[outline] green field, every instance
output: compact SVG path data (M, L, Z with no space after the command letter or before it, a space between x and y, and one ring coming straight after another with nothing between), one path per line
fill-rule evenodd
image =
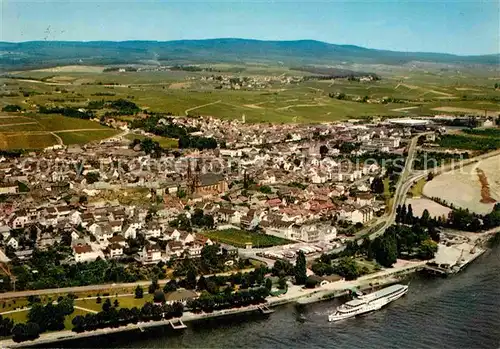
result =
M57 144L57 138L53 135L49 133L43 134L31 134L17 133L4 133L0 135L0 149L38 149L43 148Z
M145 293L143 298L137 300L134 296L110 297L101 297L102 301L100 304L96 302L96 299L75 299L75 305L84 308L96 311L102 311L102 306L106 298L109 298L113 306L115 300L118 299L119 303L119 307L131 308L136 307L143 307L144 303L152 301L153 297L152 295Z
M67 145L74 144L82 144L111 137L119 133L119 131L114 130L93 121L56 115L46 114L27 113L19 116L3 115L0 119L0 149L39 149L58 144L60 140L56 137L59 136L63 143Z
M415 184L412 186L410 191L413 197L421 197L423 192L423 188L425 185L427 181L427 179L426 178L422 178Z
M28 110L32 110L32 105L62 105L78 107L85 107L88 101L126 99L131 100L142 108L157 112L170 112L176 115L207 115L230 119L240 119L244 113L247 122L324 122L371 116L390 116L433 115L443 113L463 114L469 109L483 115L485 111L492 115L500 112L500 91L493 88L490 71L481 67L462 67L459 72L424 64L420 68L392 65L346 65L342 68L375 72L381 76L381 81L361 82L342 80L309 80L298 83L284 84L272 81L265 87L236 90L215 89L215 83L203 79L218 74L238 77L269 78L276 79L281 76L300 76L312 74L273 64L220 64L205 65L222 72L196 72L176 71L119 73L113 72L102 72L100 67L71 67L67 69L21 72L13 75L46 80L38 81L0 78L0 83L6 84L0 91L16 92L18 96L2 97L0 105L17 104ZM44 130L95 128L101 127L98 123L85 120L68 121L56 116L34 116ZM328 95L343 92L348 100L339 100ZM370 99L370 104L352 101L366 96ZM385 104L378 103L385 98L392 98L398 101ZM0 123L8 123L16 118L2 121Z
M238 247L245 247L245 243L251 243L255 247L268 247L287 244L292 242L292 241L277 237L260 233L246 231L234 229L228 229L224 230L219 230L215 231L203 232L202 234L211 239L218 242L227 244L232 245Z
M493 137L473 135L461 134L456 134L450 135L448 134L441 137L439 141L439 146L444 148L457 149L461 149L478 151L483 152L494 150L500 148L500 137Z

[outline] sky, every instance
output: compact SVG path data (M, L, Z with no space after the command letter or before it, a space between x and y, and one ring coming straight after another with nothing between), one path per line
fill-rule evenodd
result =
M162 41L182 39L231 38L246 38L266 40L287 40L312 39L338 44L349 44L372 48L402 51L441 52L468 55L500 53L500 0L362 0L273 0L217 0L178 0L174 1L134 0L79 1L67 0L60 1L46 0L0 0L0 41L16 42L38 40L92 41L97 40L123 41L128 40L155 40Z

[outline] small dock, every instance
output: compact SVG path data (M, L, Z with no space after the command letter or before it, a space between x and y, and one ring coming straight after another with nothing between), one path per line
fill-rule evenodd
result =
M266 305L262 305L258 307L259 311L264 314L270 314L274 312L275 311L271 309Z
M183 323L181 319L172 319L174 320L169 320L169 322L172 328L176 330L183 329L187 328L187 326Z

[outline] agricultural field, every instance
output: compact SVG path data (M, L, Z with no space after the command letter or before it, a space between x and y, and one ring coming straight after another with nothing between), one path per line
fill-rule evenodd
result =
M214 72L171 71L118 73L102 71L103 67L63 67L18 73L13 76L25 79L0 79L5 85L0 92L13 97L2 97L2 104L18 104L27 109L34 104L43 105L50 104L74 106L84 106L88 101L107 100L122 98L131 100L142 108L160 112L170 111L175 115L195 114L234 119L239 118L244 114L248 122L324 122L377 115L382 116L395 116L448 113L462 114L470 110L490 113L494 116L500 112L500 106L495 98L500 98L500 91L494 89L485 71L465 69L459 74L427 66L417 69L403 66L359 65L342 67L360 71L373 71L381 76L382 80L367 83L343 80L310 80L299 83L283 84L273 83L267 88L233 90L215 89L213 84L206 82L203 78L219 74L239 77L248 76L259 78L312 75L309 73L280 66L260 64L244 64L238 65L214 64L209 66ZM370 102L390 97L397 102L384 104ZM339 100L328 95L342 92L347 96L347 100ZM355 102L365 96L369 98L369 103Z
M300 82L277 82L284 77L299 77L314 74L274 64L256 63L226 64L202 64L199 68L210 68L212 71L174 71L106 72L104 66L69 66L12 73L7 77L0 77L0 108L13 103L26 110L21 113L7 113L0 115L0 149L40 148L56 144L81 144L110 137L112 132L93 132L105 128L97 122L55 115L42 115L36 113L38 106L49 106L86 108L89 102L127 99L137 104L140 108L153 112L169 112L175 115L198 115L213 116L226 119L242 119L244 114L246 122L307 123L328 122L376 116L390 117L422 115L474 113L492 115L500 115L500 90L494 88L489 69L464 67L459 73L431 64L391 66L371 64L365 65L355 64L339 65L335 68L374 72L380 76L381 80L368 82L350 81L346 79L326 80L307 80ZM218 75L240 78L248 77L265 84L259 87L244 87L238 90L228 89L219 89L212 77ZM445 136L443 146L463 145L475 150L488 146L483 140L469 142ZM174 141L169 139L156 139L164 148L175 146ZM123 115L116 118L122 120L132 120L135 115ZM59 131L76 132L64 134Z
M17 115L10 113L0 115L0 149L38 149L47 147L58 144L81 144L100 140L111 137L120 132L104 126L94 121L68 117L60 115L28 113Z
M222 243L228 244L234 246L244 248L246 243L251 243L255 247L268 247L280 245L284 245L292 242L292 241L277 237L265 234L253 232L244 231L235 229L227 229L221 230L207 232L203 232L202 235L204 235L212 240Z

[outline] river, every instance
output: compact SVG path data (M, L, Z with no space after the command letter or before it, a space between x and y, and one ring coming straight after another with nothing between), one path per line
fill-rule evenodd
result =
M415 276L410 281L410 289L407 295L381 310L356 318L336 323L327 323L327 316L339 304L340 300L327 301L298 308L291 304L276 309L275 313L268 315L243 316L222 320L215 320L189 324L186 330L157 329L142 333L126 333L74 342L60 343L56 346L106 348L110 347L133 348L326 348L420 348L424 349L445 348L500 348L500 247L487 252L461 273L444 279Z

